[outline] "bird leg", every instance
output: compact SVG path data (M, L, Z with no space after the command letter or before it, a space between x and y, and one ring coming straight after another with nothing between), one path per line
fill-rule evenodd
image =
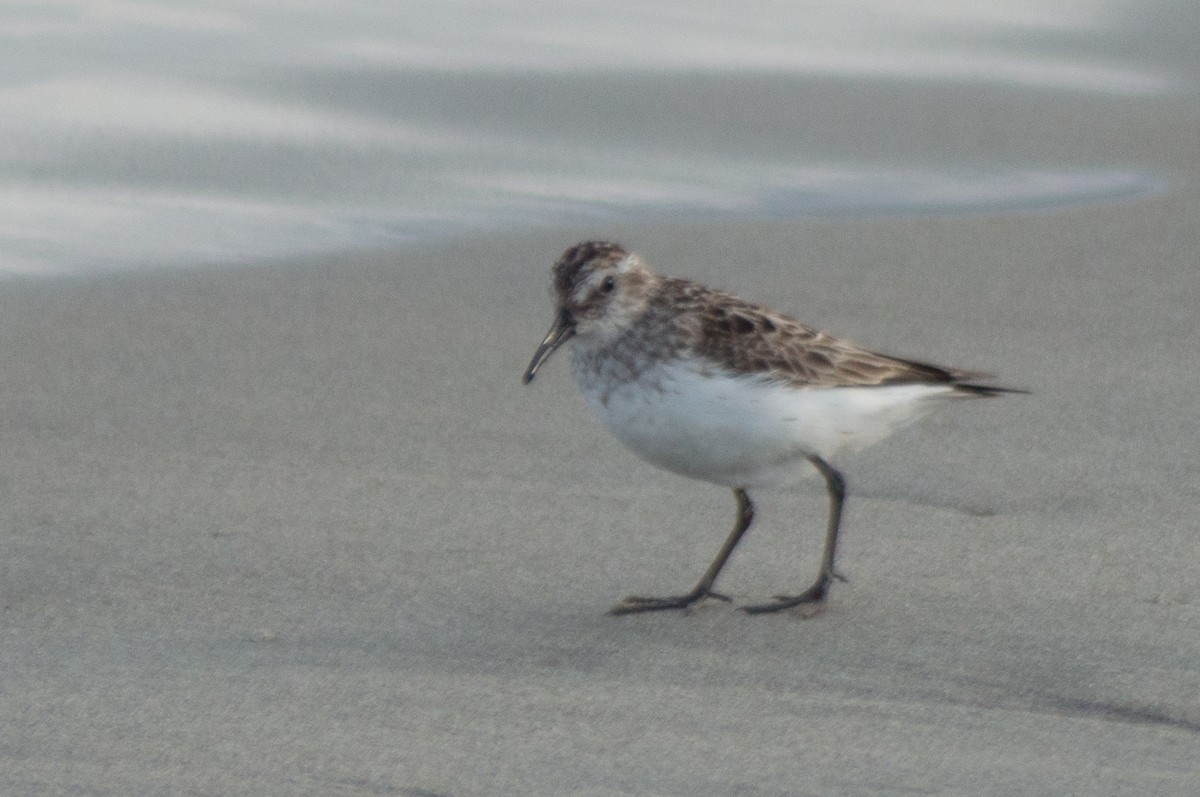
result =
M815 454L808 459L825 479L830 502L826 541L819 574L816 581L805 591L796 595L776 595L771 603L758 604L742 607L744 611L753 614L774 612L806 604L816 604L824 601L834 580L846 581L845 577L835 571L834 566L837 542L845 496L845 480L841 473Z
M748 493L744 489L738 488L733 491L738 503L737 518L733 530L701 579L691 591L683 595L664 597L650 597L628 596L610 610L608 614L619 615L649 611L676 609L686 609L695 603L709 597L729 602L728 596L715 592L712 588L721 570L753 520L754 508Z

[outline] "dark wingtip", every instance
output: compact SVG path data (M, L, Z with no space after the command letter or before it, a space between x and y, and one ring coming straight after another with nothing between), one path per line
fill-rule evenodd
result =
M956 390L966 395L982 397L995 397L1005 394L1030 394L1029 390L984 384L975 380L988 380L993 378L990 373L945 367L919 361L892 357L893 360L906 364L911 369L909 373L896 379L897 382L909 381L908 377L916 376L911 381L917 381L933 383L948 383Z
M955 383L953 387L957 390L967 394L983 397L995 397L1006 394L1020 394L1027 395L1032 392L1028 390L972 383Z

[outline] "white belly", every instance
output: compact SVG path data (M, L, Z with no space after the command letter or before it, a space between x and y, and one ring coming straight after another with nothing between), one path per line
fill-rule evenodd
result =
M606 386L578 371L576 375L591 410L614 436L646 461L673 472L725 486L751 488L786 484L814 472L806 458L815 455L827 459L842 450L860 448L879 441L936 404L928 399L952 395L952 388L942 385L910 385L840 388L794 388L751 377L736 377L702 368L701 363L679 360L644 373L635 381Z

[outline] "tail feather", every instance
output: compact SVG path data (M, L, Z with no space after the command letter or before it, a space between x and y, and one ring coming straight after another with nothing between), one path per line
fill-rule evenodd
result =
M1030 390L981 384L968 382L966 383L954 382L953 386L956 390L968 395L980 397L996 397L1005 394L1030 394Z
M956 390L966 395L982 397L994 397L1004 394L1030 394L1028 390L983 384L974 380L986 380L994 378L990 373L945 367L923 362L901 358L891 357L892 359L903 363L911 368L911 374L917 376L917 381L922 381L948 383ZM901 382L909 380L902 376L895 380Z

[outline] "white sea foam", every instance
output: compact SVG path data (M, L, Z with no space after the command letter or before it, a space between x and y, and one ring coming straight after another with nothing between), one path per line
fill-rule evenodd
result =
M0 6L0 273L109 269L122 266L227 262L386 243L454 231L674 215L763 217L1035 207L1140 195L1160 186L1155 174L1135 167L1014 161L1009 154L938 163L873 146L871 131L852 155L814 152L802 142L765 150L735 136L722 143L680 141L678 129L637 128L636 108L571 106L578 89L599 81L627 81L650 96L702 75L809 82L825 77L871 86L886 81L1121 98L1153 96L1177 89L1168 68L1111 57L1104 46L1079 47L1080 34L1103 37L1121 31L1135 5L1102 1L907 2L902 10L882 0L793 4L758 0L749 5L645 3L453 2L313 4L296 0L216 0L196 9L148 0L38 0ZM579 115L629 113L629 134L592 133Z

